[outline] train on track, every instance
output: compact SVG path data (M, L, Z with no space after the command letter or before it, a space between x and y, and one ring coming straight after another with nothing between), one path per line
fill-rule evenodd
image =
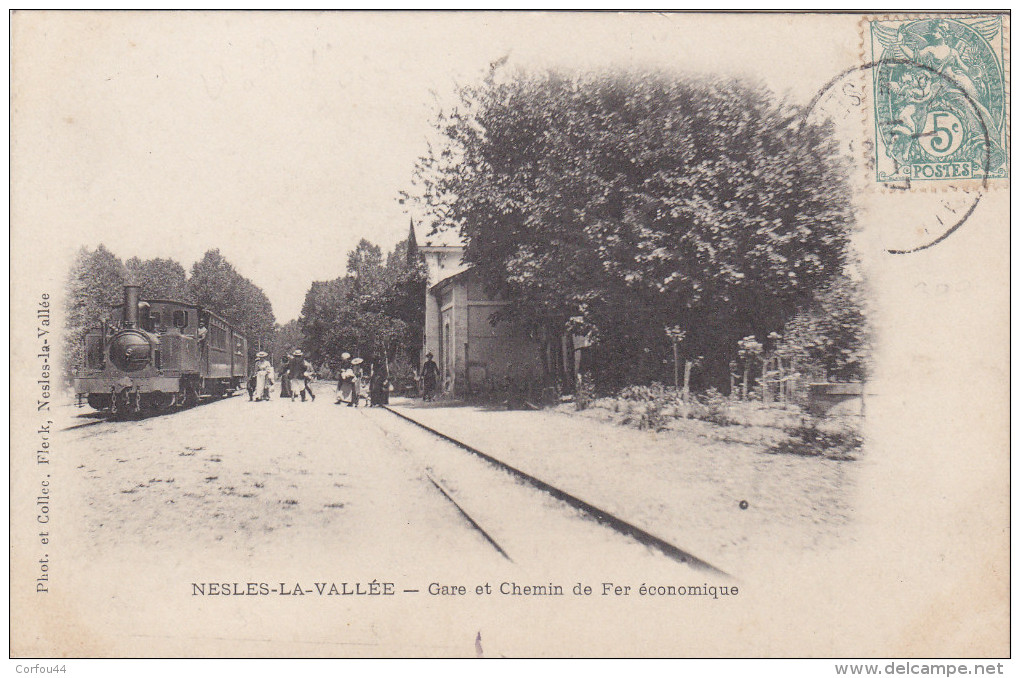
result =
M246 385L249 374L248 343L246 337L222 317L198 305L180 301L157 299L141 300L139 285L124 285L123 303L113 307L112 319L87 332L84 337L84 363L75 369L74 388L80 407L86 402L95 409L118 415L144 411L164 411L196 404L202 396L224 397Z

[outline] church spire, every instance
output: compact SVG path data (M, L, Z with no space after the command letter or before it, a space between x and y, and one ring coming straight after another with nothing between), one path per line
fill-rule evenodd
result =
M407 243L408 243L407 252L407 263L413 265L418 261L419 254L414 227L413 216L410 220L409 233Z

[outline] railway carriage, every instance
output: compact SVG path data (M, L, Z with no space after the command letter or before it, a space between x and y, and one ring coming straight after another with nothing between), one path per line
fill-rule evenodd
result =
M139 286L127 285L124 289L124 303L113 308L112 319L85 334L85 364L76 369L74 385L79 405L86 401L95 409L107 410L114 414L145 409L163 410L196 404L201 396L221 397L236 391L246 382L249 373L247 339L225 319L197 305L179 301L158 299L141 300Z

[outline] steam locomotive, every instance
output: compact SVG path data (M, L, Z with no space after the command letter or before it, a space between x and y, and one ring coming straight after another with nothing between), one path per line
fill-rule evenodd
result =
M115 415L148 410L164 410L196 404L202 396L222 397L234 392L248 381L248 340L224 319L198 305L172 300L140 300L140 288L135 285L124 285L123 304L113 307L112 319L87 332L84 338L84 364L75 371L74 387L79 407L86 400L91 407Z

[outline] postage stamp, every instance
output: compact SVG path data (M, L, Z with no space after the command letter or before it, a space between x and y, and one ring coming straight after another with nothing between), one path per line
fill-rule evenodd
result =
M1008 39L1001 15L975 17L934 17L915 19L871 19L864 39L870 46L874 92L875 180L879 182L955 182L971 180L986 182L1008 178L1008 76L1003 54L1008 54Z

